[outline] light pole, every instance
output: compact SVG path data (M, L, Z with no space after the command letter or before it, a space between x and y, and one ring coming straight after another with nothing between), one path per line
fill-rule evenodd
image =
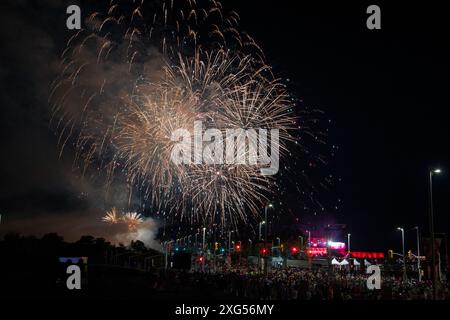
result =
M206 229L204 226L202 230L203 232L202 246L202 250L204 253L205 249L205 241L206 233Z
M169 241L165 241L164 244L164 246L165 250L164 248L165 253L164 251L165 257L165 269L168 269L168 261L169 263L168 254L168 249L169 245L171 245L173 241L173 240Z
M402 245L403 263L403 279L405 282L406 278L406 267L405 250L404 232L404 229L400 227L398 227L397 230L401 231L402 235Z
M265 236L264 240L266 244L267 241L267 231L268 225L267 212L268 208L272 208L273 206L270 202L269 204L265 206L265 219L264 217L265 221Z
M259 221L259 236L258 240L262 240L262 225L266 223L265 221L261 221L260 223Z
M308 267L311 271L312 265L312 257L308 250L305 250L306 254L307 252L308 262ZM308 240L306 248L310 248L311 246L311 232L310 230L306 230L306 231L308 234Z
M264 244L264 248L266 251L267 252L266 244L267 242L268 221L267 216L267 212L268 208L272 208L273 206L270 202L269 204L265 206L265 229ZM266 256L264 260L265 262L265 273L267 276L268 270L268 263L267 258Z
M351 250L350 243L351 235L349 232L347 235L348 240L347 238L348 242L348 244L347 249L348 247L348 252L349 254Z
M433 299L436 299L436 275L435 264L436 266L435 259L435 248L434 225L433 202L433 193L432 195L433 187L433 175L441 173L441 169L432 169L434 170L429 170L429 219L431 239L431 247L432 261L431 272L433 291Z
M306 231L308 234L308 243L310 247L311 244L311 231L307 230Z
M230 256L231 254L231 235L233 231L229 231L228 247L228 250Z
M417 259L418 277L418 281L421 282L421 278L420 261L420 244L419 231L419 227L417 226L414 228L416 229L417 241Z

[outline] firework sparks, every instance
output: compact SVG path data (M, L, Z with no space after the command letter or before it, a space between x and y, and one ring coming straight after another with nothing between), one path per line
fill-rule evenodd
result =
M117 215L116 208L112 208L111 210L106 212L104 218L103 216L102 221L112 224L116 224L119 223L120 220L118 216Z
M138 214L135 212L127 212L129 213L125 213L122 219L127 224L128 228L131 232L136 231L138 228L143 222L143 220L140 214Z
M116 208L113 207L110 211L106 211L105 216L101 220L111 225L123 223L127 225L129 231L131 232L135 232L138 228L144 221L144 220L141 215L135 212L128 212L124 213L121 217L118 216Z
M180 127L191 131L195 121L201 120L205 129L215 128L224 133L229 128L251 129L255 128L278 129L280 133L279 148L282 153L286 151L286 142L293 140L289 130L295 128L295 119L290 112L292 104L282 84L274 78L260 48L248 35L240 33L237 28L239 17L234 11L227 15L221 11L222 5L217 1L164 1L161 8L148 12L143 4L134 2L128 14L113 0L104 13L96 12L90 16L88 28L77 33L69 41L63 56L61 76L55 82L51 96L55 127L58 132L61 152L68 143L72 143L76 151L76 163L80 163L82 172L93 166L106 171L109 183L118 174L125 175L131 192L134 188L144 194L152 205L176 218L192 222L231 224L246 221L248 213L256 215L270 193L274 182L272 178L260 175L261 164L205 164L177 165L170 160L174 144L170 135ZM130 229L134 229L142 220L135 212L123 216ZM118 221L107 214L103 221Z

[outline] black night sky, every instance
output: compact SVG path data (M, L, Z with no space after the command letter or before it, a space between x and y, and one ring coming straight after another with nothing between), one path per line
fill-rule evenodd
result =
M372 3L340 2L283 1L225 0L224 7L238 12L241 18L241 29L247 31L263 48L276 74L290 80L290 89L308 105L323 110L332 122L329 134L330 143L338 145L339 151L329 164L329 171L343 179L336 187L334 197L343 199L343 205L336 215L336 222L347 224L352 235L352 250L374 250L399 249L401 242L396 226L404 226L407 233L407 248L415 248L413 226L427 227L428 166L440 166L444 172L434 180L434 189L436 232L449 232L450 156L448 139L450 135L450 97L449 92L450 58L448 14L438 1L417 6L405 1L380 5L382 14L382 30L366 29L366 7ZM68 34L65 25L67 2L54 0L39 1L2 1L0 8L0 102L0 141L1 145L0 170L0 211L5 219L13 215L28 215L31 220L36 206L39 212L62 212L83 206L79 198L70 196L73 187L68 162L59 160L55 137L48 129L47 99L48 87L54 75L52 63L63 48Z

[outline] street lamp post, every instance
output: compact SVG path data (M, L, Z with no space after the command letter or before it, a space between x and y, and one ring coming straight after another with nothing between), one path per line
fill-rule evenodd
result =
M259 235L258 240L262 240L262 225L266 223L265 221L261 221L260 223L259 221Z
M308 261L308 266L311 271L312 263L312 257L309 253L307 249L305 252L307 253ZM307 246L307 248L311 246L311 232L310 230L306 230L306 231L308 234L308 240L306 248Z
M269 204L265 206L265 229L264 244L264 248L266 251L267 253L267 249L266 247L267 241L268 225L267 212L268 208L272 208L273 206L270 202ZM264 258L265 264L265 273L267 276L268 270L268 263L266 255Z
M311 242L311 231L307 230L306 231L308 234L308 243L310 246Z
M267 212L268 208L272 208L273 206L270 202L269 204L265 206L265 219L264 217L265 225L265 236L264 241L267 242L267 231L268 225Z
M231 235L233 231L229 231L228 247L228 250L230 256L231 254Z
M441 173L440 169L429 170L429 219L431 239L431 247L432 261L431 272L433 291L433 298L436 299L436 272L435 267L436 263L435 252L435 242L434 225L433 202L433 175Z
M405 250L405 246L404 233L404 229L400 227L398 227L397 230L400 230L402 234L402 245L403 263L403 279L406 280L406 267Z
M419 231L419 227L417 226L414 228L416 229L417 241L417 259L418 277L418 281L421 282L421 278L420 261L420 244Z
M349 232L347 235L348 240L347 238L348 242L347 249L348 249L348 253L350 253L351 249L350 244L351 235Z
M205 249L205 243L206 233L206 229L204 226L202 230L203 232L202 246L202 250L204 253Z

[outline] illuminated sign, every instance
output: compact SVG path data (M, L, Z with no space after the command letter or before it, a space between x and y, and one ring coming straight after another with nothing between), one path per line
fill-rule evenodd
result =
M324 238L312 238L310 242L308 243L310 247L317 248L329 248L335 250L340 250L345 249L346 245L342 242L337 242L332 240L328 240L328 241Z
M328 241L328 246L332 249L338 250L341 249L345 249L345 243L341 242Z

